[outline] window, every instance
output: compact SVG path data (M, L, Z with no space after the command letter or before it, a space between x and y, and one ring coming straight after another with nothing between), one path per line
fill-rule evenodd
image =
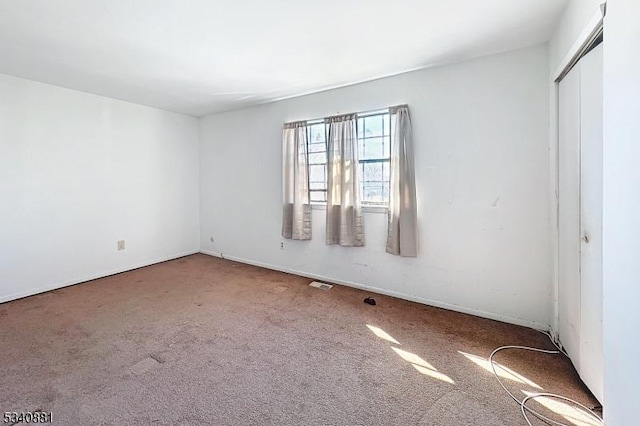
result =
M387 111L358 116L357 130L360 170L361 199L363 203L372 204L388 204L389 198L390 139L390 115Z
M310 202L326 202L327 198L327 151L326 132L325 125L323 120L316 120L312 121L308 121L308 133L307 137L308 145L308 154L310 198Z
M372 112L358 114L357 129L361 199L362 203L368 205L387 205L389 200L389 183L390 151L391 138L389 109ZM310 199L312 203L325 203L327 198L327 129L323 120L308 121L308 142Z

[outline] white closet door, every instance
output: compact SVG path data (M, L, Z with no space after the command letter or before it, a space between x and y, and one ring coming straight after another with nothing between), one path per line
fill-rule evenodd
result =
M559 85L559 217L559 279L558 298L559 334L560 340L573 362L575 367L579 369L580 349L581 294L580 289L580 127L580 69L578 64L563 79Z
M559 284L558 293L559 337L581 378L599 400L603 402L602 300L602 177L603 167L602 144L602 44L584 56L559 84Z
M580 92L581 150L581 214L580 218L581 228L581 292L580 375L585 383L599 400L603 402L603 354L602 331L602 214L603 208L602 99L602 56L603 48L601 44L579 61L581 88Z

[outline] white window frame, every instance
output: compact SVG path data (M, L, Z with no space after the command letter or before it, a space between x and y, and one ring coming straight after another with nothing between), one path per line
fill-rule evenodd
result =
M359 147L362 142L368 139L381 138L386 139L390 146L392 137L391 132L391 116L389 108L357 113L357 135ZM389 130L384 127L384 118L380 135L368 136L364 136L359 132L364 130L360 124L368 117L384 116L388 116L386 122L389 126ZM365 184L361 166L358 170L361 178L360 189L362 198L361 203L363 211L373 213L386 213L388 210L388 205L389 199L385 202L373 202L364 200L364 193ZM312 183L318 183L310 181L310 194L311 204L313 209L326 209L326 201L315 201L311 198L312 192L323 192L326 194L327 188L326 165L326 158L324 163L316 162L312 163L309 159L309 167L321 165L325 167L324 185L323 189L312 189ZM308 129L307 150L308 155L313 154L308 147L319 142L312 141L312 127L322 124L324 127L324 151L326 155L328 126L324 123L324 119L315 119L313 120L307 120ZM388 154L377 158L364 159L360 158L359 160L360 166L369 163L379 163L386 164L388 169L390 166L390 154L391 150L389 146L386 150ZM389 190L387 186L387 197ZM361 158L363 153L359 153Z

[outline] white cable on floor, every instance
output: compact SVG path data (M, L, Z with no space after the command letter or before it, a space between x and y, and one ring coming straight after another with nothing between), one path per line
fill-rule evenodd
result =
M535 330L547 336L553 345L563 354L568 358L569 358L569 356L567 352L555 342L551 334L545 331L541 330Z
M578 402L563 396L550 393L539 393L530 395L520 401L514 394L509 391L497 374L493 357L499 352L506 349L516 349L525 350L549 354L557 354L562 353L566 356L568 356L564 350L556 344L547 332L540 331L549 337L551 341L558 350L548 350L529 347L525 346L511 345L499 347L493 351L489 357L489 361L494 375L501 386L512 399L519 404L525 420L529 426L533 426L526 414L528 412L532 414L544 422L560 426L571 426L564 423L559 422L549 418L526 406L527 401L540 397L546 397L560 399L571 403L583 409L601 425L604 425L603 420L589 409L589 408Z
M500 351L508 349L516 349L529 350L549 354L557 354L561 351L553 350L546 350L533 348L522 346L509 345L500 347L494 350L489 357L489 361L494 375L505 392L517 403L522 407L523 406L522 401L517 398L513 393L509 391L497 374L493 357ZM559 426L568 426L549 418L535 411L528 407L524 407L534 415L544 421Z
M576 401L566 397L560 395L548 393L540 393L536 394L530 395L523 399L521 405L521 410L522 414L529 426L533 426L527 416L526 411L534 411L527 407L526 408L526 403L530 400L532 400L538 397L545 397L549 398L560 399L574 404L578 406L591 416L595 420L600 424L604 424L602 419L594 413L586 406Z

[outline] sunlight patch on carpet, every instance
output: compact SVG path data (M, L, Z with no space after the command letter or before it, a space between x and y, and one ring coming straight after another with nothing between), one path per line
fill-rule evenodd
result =
M494 361L494 364L496 368L496 372L500 377L536 388L542 390L543 388L531 380L512 370ZM490 362L485 358L475 355L460 351L457 352L462 355L475 364L479 366L488 372L493 374Z
M421 366L427 368L431 370L437 370L432 365L423 359L419 356L415 354L398 348L392 347L395 352L405 360L413 364Z
M579 426L601 426L601 424L580 408L569 403L549 397L539 397L532 400L532 401L526 405L534 409L534 402L539 404L563 417L574 425ZM535 395L535 393L529 392L522 390L525 395L530 396Z
M400 343L385 331L377 327L367 324L366 323L367 328L371 331L378 337L389 342L400 345Z
M439 372L435 367L422 358L416 354L398 348L392 347L393 350L402 358L406 361L412 364L415 369L424 375L452 384L456 384L451 378L444 374Z
M413 364L412 364L415 369L424 375L452 384L456 384L455 383L450 377L435 370L432 370L419 365Z

